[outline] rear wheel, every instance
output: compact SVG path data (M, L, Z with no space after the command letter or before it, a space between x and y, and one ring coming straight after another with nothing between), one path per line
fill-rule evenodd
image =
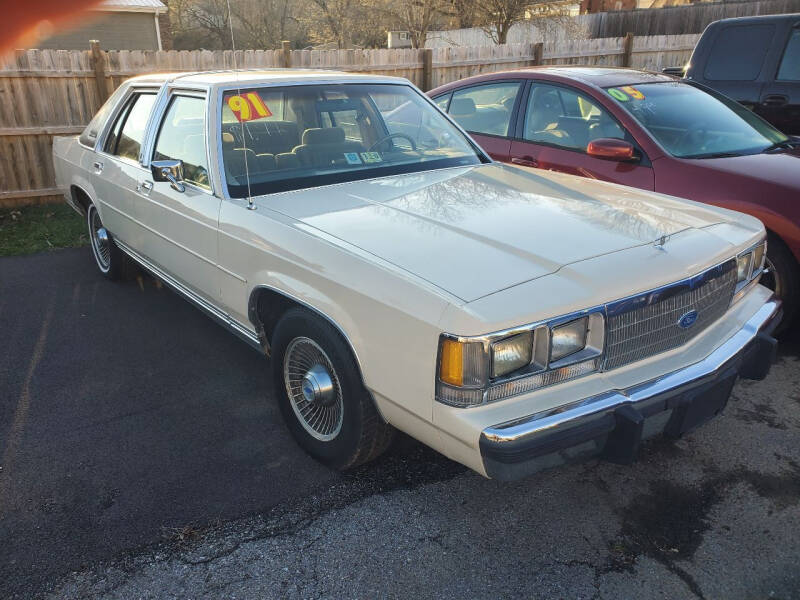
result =
M369 393L363 385L353 356L339 333L329 323L303 308L293 308L286 312L275 327L272 343L272 367L277 398L282 414L291 433L300 446L316 459L331 467L342 470L349 469L374 459L387 448L393 436L394 429L382 420Z
M769 271L762 276L761 283L774 291L776 296L782 300L784 317L776 330L776 334L786 332L795 325L800 309L800 267L788 247L777 236L769 235L766 265Z
M113 241L110 234L105 228L94 204L90 203L87 209L87 223L92 252L98 268L105 277L114 280L119 279L123 272L125 264L125 256Z

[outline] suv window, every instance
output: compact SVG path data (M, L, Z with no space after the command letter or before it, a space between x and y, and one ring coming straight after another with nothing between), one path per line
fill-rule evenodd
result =
M138 162L142 143L146 132L147 123L156 97L155 93L139 93L132 96L118 116L105 142L104 151L110 154Z
M520 82L501 82L475 86L458 90L453 93L448 112L461 126L468 131L483 134L507 136L513 108L521 86Z
M704 73L705 79L720 81L751 81L757 78L760 73L763 62L770 46L775 29L774 25L768 24L729 26L720 31L713 45Z
M800 28L793 29L783 55L779 69L777 79L787 81L800 81Z
M161 124L155 146L153 160L179 160L183 161L184 180L208 189L209 185L206 151L206 137L204 132L205 98L176 95L172 99Z
M553 145L573 150L585 151L590 141L600 138L611 138L626 139L625 131L613 117L595 101L580 93L563 87L544 84L535 84L532 88L526 109L523 137L528 141Z

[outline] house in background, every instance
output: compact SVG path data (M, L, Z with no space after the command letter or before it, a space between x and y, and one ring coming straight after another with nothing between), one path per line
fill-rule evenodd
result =
M88 50L90 40L98 40L103 50L154 50L169 49L169 33L167 7L159 0L106 0L95 8L87 12L82 21L75 23L67 30L54 32L54 34L38 41L35 47L45 49L74 50Z

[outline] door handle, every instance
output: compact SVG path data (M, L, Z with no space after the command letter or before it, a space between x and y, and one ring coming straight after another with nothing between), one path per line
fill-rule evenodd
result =
M102 162L98 161L94 161L93 163L93 167L95 171L96 174L100 174L103 170L104 166Z
M150 181L144 181L137 184L137 192L138 192L144 195L148 195L153 187L153 183Z
M524 156L520 158L516 157L511 158L511 163L518 165L530 167L538 167L538 163L533 157L529 156Z
M781 106L787 104L788 100L787 96L779 94L772 94L764 97L763 102L764 106Z

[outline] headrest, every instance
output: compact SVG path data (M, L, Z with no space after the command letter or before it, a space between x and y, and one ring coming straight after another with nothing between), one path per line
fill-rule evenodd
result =
M233 135L229 132L223 132L222 135L222 141L223 145L232 145L235 141L235 139Z
M460 115L470 115L476 113L476 106L474 100L470 98L453 98L448 112L451 114Z
M306 145L329 144L340 144L345 142L345 133L343 128L337 127L332 128L311 128L304 131L302 139L302 144Z

